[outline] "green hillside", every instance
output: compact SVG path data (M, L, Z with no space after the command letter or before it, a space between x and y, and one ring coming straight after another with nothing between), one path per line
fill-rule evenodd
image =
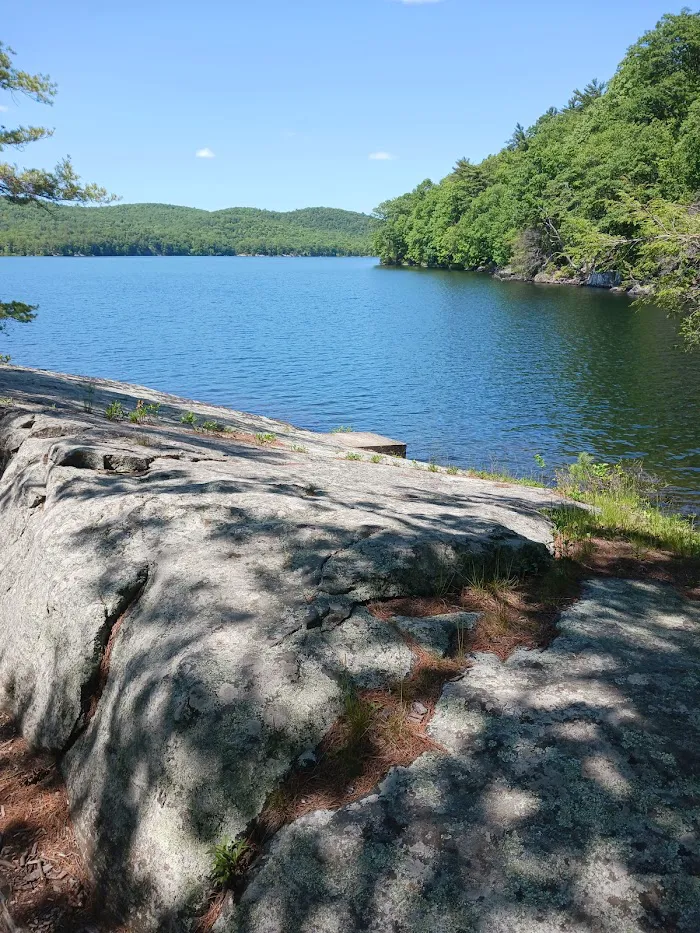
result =
M16 205L0 198L0 255L229 255L252 254L279 255L368 255L371 251L372 231L377 222L367 215L332 208L310 208L287 212L276 212L247 208L233 208L213 212L163 204L129 204L101 207Z
M550 107L529 129L518 125L503 150L477 164L461 158L452 172L437 185L428 179L406 194L380 205L378 212L383 221L375 237L375 251L385 263L468 269L509 266L508 273L519 277L587 282L614 281L652 295L655 302L684 316L682 328L689 345L700 346L700 14L686 10L678 15L667 15L630 48L609 83L594 81L574 92L565 107Z

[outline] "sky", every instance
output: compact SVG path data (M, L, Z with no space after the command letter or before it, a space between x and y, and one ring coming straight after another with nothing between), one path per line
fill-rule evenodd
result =
M476 161L502 147L518 121L527 126L549 107L564 105L574 87L611 76L627 48L665 12L678 12L685 3L649 0L505 0L199 0L102 0L21 0L3 9L0 39L15 50L17 68L48 73L60 89L53 108L0 95L0 124L30 123L55 127L55 135L16 154L19 165L48 167L68 153L83 180L99 182L127 202L165 202L214 210L237 205L278 210L324 205L369 212L381 202L409 190L425 178L440 179L464 156Z

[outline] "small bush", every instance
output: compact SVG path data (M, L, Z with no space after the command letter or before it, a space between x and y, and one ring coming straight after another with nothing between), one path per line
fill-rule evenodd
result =
M455 466L451 465L446 468L446 470L447 474L452 475L456 475L459 473L459 469Z
M354 433L354 428L351 426L340 425L332 429L330 433L334 434L339 433Z
M378 454L374 454L371 458L371 462L376 464L377 463L381 463L383 459L383 457L382 456Z
M13 400L9 397L0 397L0 407L8 407L12 405L13 404Z
M308 452L308 448L304 446L295 444L291 445L291 450L295 452L303 453L307 453Z
M159 417L160 403L145 404L142 400L138 400L136 407L129 415L129 422L140 424L155 418Z
M124 408L121 402L116 399L109 404L105 410L105 416L107 420L114 421L124 420L127 416L128 412Z
M210 419L212 420L206 420L202 423L201 428L202 430L214 433L224 433L224 425L216 420Z
M362 460L362 456L360 454L353 452L347 452L345 459L347 460L358 461Z
M194 427L197 424L198 420L194 413L190 411L188 411L181 416L180 421L182 424Z
M439 472L439 468L437 464L434 460L430 460L427 469L431 472Z
M275 442L276 438L275 434L271 433L259 433L261 432L255 434L255 440L257 444L263 446L271 444Z

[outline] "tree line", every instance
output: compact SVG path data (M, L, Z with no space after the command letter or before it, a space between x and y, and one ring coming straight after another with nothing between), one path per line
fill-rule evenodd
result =
M245 254L323 256L369 255L372 247L372 234L376 221L368 215L331 208L311 208L287 212L277 212L246 208L234 208L212 212L191 208L159 204L132 204L98 207L28 204L18 205L0 199L0 255L114 256L153 255L236 255Z
M590 280L591 273L616 272L624 286L646 286L646 299L683 316L681 327L688 346L700 346L700 14L686 9L677 15L666 15L630 48L609 83L594 80L574 92L564 107L550 107L530 128L519 124L502 150L476 164L463 157L439 184L424 180L411 192L381 204L375 213L381 223L374 235L374 249L384 263L467 269L506 267L507 274L529 278Z

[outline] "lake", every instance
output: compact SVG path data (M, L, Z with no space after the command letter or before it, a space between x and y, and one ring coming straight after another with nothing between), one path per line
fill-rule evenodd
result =
M326 431L340 425L387 434L408 443L410 457L479 468L506 468L523 475L537 474L534 455L544 456L548 469L562 465L584 449L603 459L639 458L674 485L686 505L700 506L700 356L678 350L676 327L658 309L631 310L629 299L599 290L496 281L485 275L427 270L382 268L373 259L209 258L0 258L0 296L40 305L35 323L9 326L0 339L0 352L10 353L16 364L128 381L289 421L310 429Z

